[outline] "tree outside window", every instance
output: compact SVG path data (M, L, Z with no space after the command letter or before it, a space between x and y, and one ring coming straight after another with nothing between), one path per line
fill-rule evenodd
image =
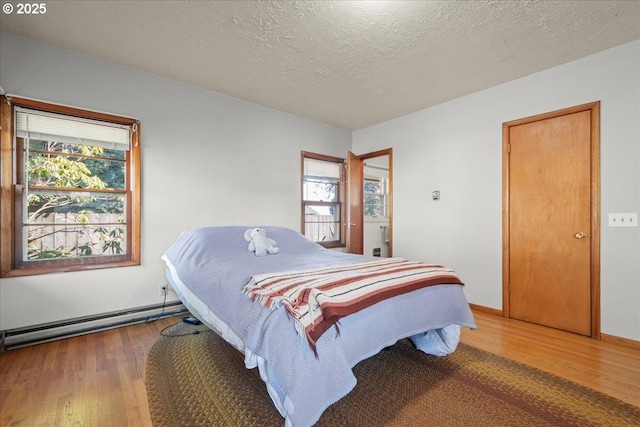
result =
M25 190L27 201L23 203L26 232L26 259L33 260L96 256L107 254L118 255L126 253L125 180L125 151L99 147L64 143L51 140L45 141L29 139L28 144L22 139L17 146L26 145L26 172L27 176Z

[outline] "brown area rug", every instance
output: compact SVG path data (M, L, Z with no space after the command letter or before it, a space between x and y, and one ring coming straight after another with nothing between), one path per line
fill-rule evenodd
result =
M456 352L446 357L429 356L415 349L410 341L402 340L379 354L358 364L353 370L359 382L350 394L327 409L316 426L573 426L640 426L640 408L571 382L461 343ZM275 408L256 369L248 370L244 367L243 355L205 327L179 323L164 332L175 337L161 336L149 352L146 368L146 384L153 426L284 426L284 421Z

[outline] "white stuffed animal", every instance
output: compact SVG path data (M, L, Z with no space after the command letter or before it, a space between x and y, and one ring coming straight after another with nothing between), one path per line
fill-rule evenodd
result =
M244 236L245 240L249 242L248 250L254 252L256 256L264 256L267 254L275 254L279 252L279 249L276 245L276 241L270 238L266 237L266 230L261 228L252 228L245 231Z

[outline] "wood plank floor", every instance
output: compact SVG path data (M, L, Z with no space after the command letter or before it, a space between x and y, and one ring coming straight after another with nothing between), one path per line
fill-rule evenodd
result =
M640 408L640 350L593 339L583 336L491 314L474 311L478 329L474 331L463 329L461 341L470 345L537 368L604 393L631 404Z
M181 318L167 318L150 323L136 325L9 351L0 355L0 426L117 426L151 426L144 381L146 355L163 328L172 324ZM474 312L478 327L476 331L463 330L462 341L469 344L552 373L603 392L640 407L640 350L620 346L479 312Z
M180 320L174 317L47 343L8 351L0 355L0 426L23 426L28 427L49 426L151 426L144 381L145 363L148 352L163 328Z

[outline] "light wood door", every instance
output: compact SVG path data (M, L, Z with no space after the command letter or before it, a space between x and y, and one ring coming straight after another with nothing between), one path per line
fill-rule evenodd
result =
M364 181L363 174L364 162L362 158L349 151L347 159L347 196L348 200L347 219L347 249L349 253L359 254L363 254L364 242L363 244L364 220L364 206L363 202L364 192Z
M565 111L508 126L507 132L508 174L508 216L507 220L508 234L508 312L510 317L585 335L592 335L594 289L592 285L594 235L600 233L593 221L593 140L592 109Z

